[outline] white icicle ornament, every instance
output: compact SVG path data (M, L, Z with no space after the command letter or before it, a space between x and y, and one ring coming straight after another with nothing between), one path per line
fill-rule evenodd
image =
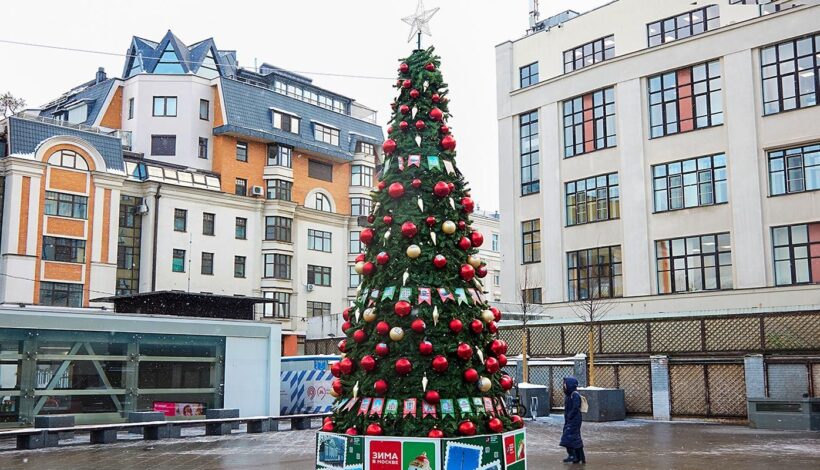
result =
M430 236L433 243L435 245L437 244L437 240L435 232L430 232Z
M402 283L403 286L407 284L406 283L409 277L409 271L407 270L403 273L402 278L403 282Z
M455 205L454 201L452 197L451 197L447 199L449 199L449 203L452 209L455 210Z
M424 206L423 201L419 195L417 198L417 203L419 208L421 212L424 212Z
M424 375L421 382L422 384L423 391L426 391L427 383L428 385L428 380L426 376L426 374L424 374Z
M439 318L439 313L437 307L438 306L434 306L434 310L433 311L432 316L434 323L434 325L437 325Z
M359 382L357 381L352 390L353 397L356 398L358 394L359 386Z

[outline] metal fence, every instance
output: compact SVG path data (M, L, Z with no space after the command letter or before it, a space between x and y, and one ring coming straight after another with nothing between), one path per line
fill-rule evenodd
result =
M727 363L716 363L705 361L670 361L669 370L671 413L673 417L737 418L745 419L747 415L744 367L742 361Z

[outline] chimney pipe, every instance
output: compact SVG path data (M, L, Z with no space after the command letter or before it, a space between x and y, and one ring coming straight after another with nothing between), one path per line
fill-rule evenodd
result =
M99 67L97 72L96 75L96 83L100 83L106 80L107 76L103 67Z

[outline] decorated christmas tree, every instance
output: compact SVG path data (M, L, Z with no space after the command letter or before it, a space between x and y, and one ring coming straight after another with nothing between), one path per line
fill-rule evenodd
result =
M383 145L384 159L377 190L373 194L373 209L359 238L367 250L357 258L356 269L363 277L354 306L344 310L343 338L338 347L344 357L330 368L334 375L333 392L337 397L333 416L325 420L323 431L339 433L394 436L451 437L501 433L522 427L519 416L508 416L504 406L505 394L513 385L513 379L500 370L506 365L506 343L497 338L497 323L502 315L484 299L482 281L488 269L477 253L484 237L471 227L470 215L475 207L467 183L456 165L455 140L447 123L449 116L448 89L440 71L440 60L432 48L418 49L400 62L388 138Z

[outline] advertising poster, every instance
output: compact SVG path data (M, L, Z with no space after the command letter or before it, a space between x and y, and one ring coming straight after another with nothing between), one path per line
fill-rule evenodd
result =
M499 470L503 469L504 453L503 444L501 435L486 435L469 438L462 438L450 440L445 440L444 446L445 470L465 468L473 468L465 465L476 465L474 468L484 470L499 468Z
M169 417L176 416L201 416L205 414L205 403L191 403L169 402L153 402L153 411L159 412L163 412L165 416Z
M441 468L438 459L440 455L440 440L420 438L415 439L393 438L376 438L365 441L366 470L437 470Z
M505 468L509 470L522 470L526 469L525 452L525 430L519 430L503 434L504 458L505 464Z

